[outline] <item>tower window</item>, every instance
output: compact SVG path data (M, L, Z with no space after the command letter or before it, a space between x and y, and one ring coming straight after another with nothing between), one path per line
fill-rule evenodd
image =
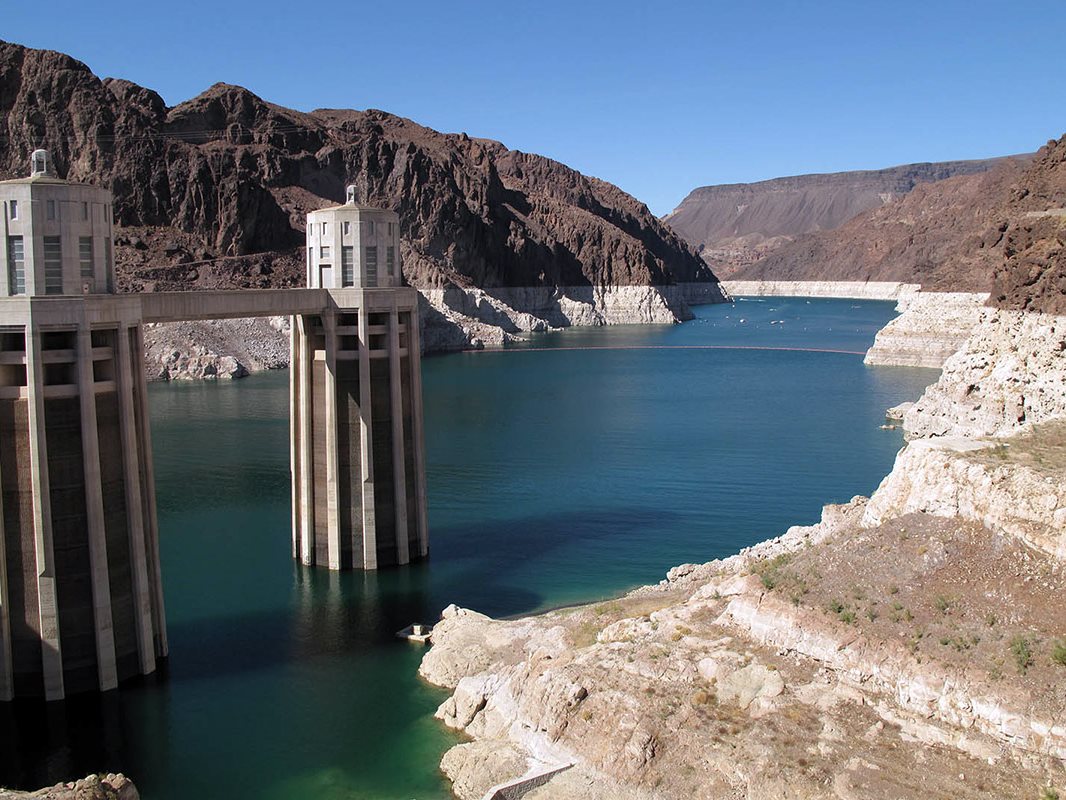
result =
M45 269L45 295L63 295L63 280L62 257L61 238L57 236L45 236L43 240L44 263Z
M331 250L330 246L324 246L326 245L320 247L320 258L330 258Z
M25 282L24 249L23 236L9 236L7 241L8 249L9 285L9 295L22 295L26 293Z
M18 202L15 200L11 200L9 207L9 213L10 219L14 220L18 218Z
M80 271L82 279L90 279L94 278L93 252L93 241L92 237L79 237L79 251Z
M388 222L388 234L390 237L394 235L394 223L390 222L389 224Z
M106 280L106 288L108 293L114 293L114 274L112 258L112 246L110 237L105 237L104 242L105 264L104 264Z
M81 204L81 220L89 220L89 210L87 201Z
M353 247L349 246L342 246L342 253L341 265L342 275L342 287L348 287L354 286L354 254Z
M327 224L328 223L325 222L321 223L321 232L323 236L327 236Z
M377 246L370 246L366 248L366 257L365 261L366 271L366 285L369 287L377 287L378 283L377 271L378 261Z
M368 234L373 237L375 230L375 224L373 220L369 220L368 223Z
M56 201L52 200L48 200L46 205L47 211L47 220L56 220Z
M350 221L343 221L343 235L347 236L350 232Z
M395 276L395 248L391 245L386 248L386 257L387 271L389 276Z

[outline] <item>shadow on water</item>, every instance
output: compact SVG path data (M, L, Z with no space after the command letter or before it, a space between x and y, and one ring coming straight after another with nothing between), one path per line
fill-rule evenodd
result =
M442 606L451 603L473 608L493 616L509 616L543 609L553 598L524 584L517 574L542 565L541 577L548 581L559 552L578 541L608 550L613 539L624 539L652 527L670 523L679 516L670 511L635 507L624 507L546 514L459 526L442 526L433 530L436 541L434 553L446 566L446 573L430 594L433 605L424 612L435 619Z
M632 535L653 525L669 524L675 514L634 507L553 514L434 529L435 547L430 561L375 573L333 572L292 564L292 604L280 611L232 612L222 609L214 616L170 624L168 629L172 652L171 682L215 679L245 672L261 672L293 661L355 653L396 641L395 632L415 621L435 621L443 607L452 602L496 616L508 616L540 610L552 599L516 578L515 572L543 562L549 570L555 552L577 538L609 548L612 537Z
M76 696L61 702L21 701L0 705L0 739L5 744L0 749L0 785L31 787L49 786L89 774L120 770L133 760L147 768L158 768L166 752L157 745L166 739L169 722L165 693L160 695L161 700L139 710L145 712L131 714L126 701L131 693L157 690L167 683L167 670L164 664L156 675L128 682L120 691Z

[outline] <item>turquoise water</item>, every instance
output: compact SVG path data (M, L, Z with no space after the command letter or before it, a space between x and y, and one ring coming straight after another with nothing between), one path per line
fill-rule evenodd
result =
M435 765L453 739L431 717L444 695L416 679L421 650L394 638L393 632L414 620L430 621L451 601L503 616L606 597L639 583L657 581L671 565L721 556L818 517L821 504L871 492L888 469L901 442L898 432L879 430L885 407L916 396L937 374L930 370L865 367L859 354L792 350L706 349L733 346L863 352L894 312L890 303L775 298L700 308L697 320L681 325L574 330L532 337L524 349L428 357L424 369L432 557L426 564L377 574L335 573L299 567L290 557L286 373L268 374L229 384L154 386L151 397L164 574L171 653L165 672L102 698L80 698L41 712L39 705L0 711L0 775L0 784L39 785L99 770L121 770L135 778L146 800L189 798L432 800L449 796Z

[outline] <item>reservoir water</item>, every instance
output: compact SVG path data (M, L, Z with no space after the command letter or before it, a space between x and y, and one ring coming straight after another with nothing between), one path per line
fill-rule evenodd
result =
M161 674L107 695L0 709L0 785L35 787L100 771L122 771L134 778L146 800L245 798L249 800L436 800L450 796L435 767L453 738L431 716L445 695L421 683L415 674L422 650L393 636L410 621L431 621L452 601L494 615L516 615L606 597L638 584L658 581L670 566L724 556L796 524L816 522L822 505L870 493L890 468L901 434L880 429L886 407L918 396L936 371L863 366L861 354L894 313L892 303L768 298L699 308L697 319L679 326L623 326L536 335L521 349L431 357L423 361L432 557L426 564L374 574L329 572L301 567L290 558L287 373L259 375L234 383L154 386L150 392L164 577L171 654Z

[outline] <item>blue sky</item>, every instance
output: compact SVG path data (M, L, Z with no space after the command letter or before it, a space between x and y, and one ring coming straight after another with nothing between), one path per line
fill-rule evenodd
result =
M272 102L305 110L321 107L381 108L432 127L500 140L511 147L552 157L623 187L661 215L671 210L692 187L708 184L759 180L782 175L879 167L908 162L985 157L1032 150L1066 131L1066 82L1062 78L1066 1L1001 2L909 2L578 2L430 2L378 3L326 0L302 5L267 0L59 2L4 4L0 39L64 51L84 61L100 76L124 77L158 91L170 105L189 98L217 81L242 84Z

